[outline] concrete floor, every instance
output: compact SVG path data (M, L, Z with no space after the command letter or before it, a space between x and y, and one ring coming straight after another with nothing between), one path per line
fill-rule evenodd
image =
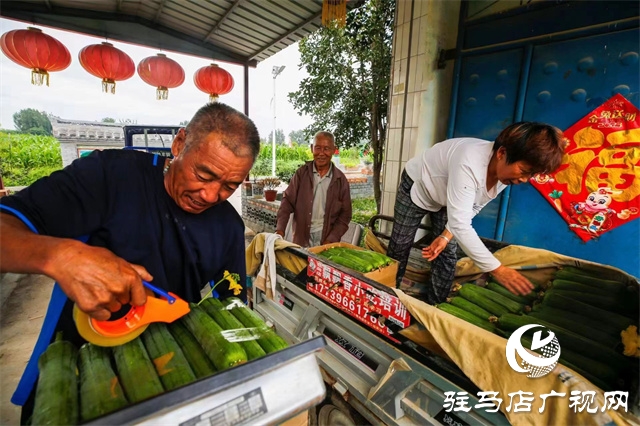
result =
M47 277L38 275L31 275L3 274L0 280L0 425L19 425L21 409L10 402L11 397L18 383L31 354L42 325L53 286L53 281ZM241 202L240 191L237 191L228 199L241 215Z
M0 282L0 289L2 289L2 297L0 309L0 425L20 425L20 407L11 404L10 400L28 361L42 325L53 285L53 281L47 277L38 275L29 276L10 274L4 274Z

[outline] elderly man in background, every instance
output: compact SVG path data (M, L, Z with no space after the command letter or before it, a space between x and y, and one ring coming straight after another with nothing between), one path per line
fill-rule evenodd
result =
M333 133L322 131L315 135L312 147L313 161L307 162L297 170L285 192L277 216L276 233L283 237L291 214L293 214L293 242L304 247L310 247L339 241L346 232L352 217L352 210L349 184L344 173L334 166L331 160L336 148Z

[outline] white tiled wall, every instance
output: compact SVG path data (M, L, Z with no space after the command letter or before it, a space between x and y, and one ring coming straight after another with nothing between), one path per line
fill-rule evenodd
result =
M460 0L397 0L393 47L392 84L382 185L382 214L393 215L393 206L400 175L407 161L425 148L444 139L446 135L454 61L448 62L445 70L438 70L436 65L440 49L453 49L456 45L458 19Z

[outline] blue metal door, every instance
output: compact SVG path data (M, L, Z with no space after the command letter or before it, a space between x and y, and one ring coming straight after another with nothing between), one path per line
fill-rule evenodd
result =
M515 121L542 121L565 130L615 94L620 93L636 106L640 106L639 86L640 78L638 55L640 35L636 20L632 29L614 28L618 31L602 31L594 35L578 29L573 38L565 36L560 40L539 38L529 43L523 42L515 43L511 49L500 46L466 54L460 58L453 126L451 137L470 136L493 140L502 128ZM636 276L640 276L640 218L603 234L599 239L583 243L530 183L509 188L474 219L474 226L480 235L511 243L546 249L568 255L618 267Z
M620 93L636 106L640 106L638 93L639 89L638 46L640 31L636 29L534 47L524 109L523 120L547 122L565 130L616 93ZM640 277L640 220L637 219L603 234L599 239L583 243L547 201L531 185L527 184L511 188L504 240L512 243L537 247L618 267Z

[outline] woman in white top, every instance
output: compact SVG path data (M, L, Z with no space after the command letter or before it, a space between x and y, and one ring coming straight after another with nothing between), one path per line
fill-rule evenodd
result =
M394 224L387 254L400 262L397 278L398 286L404 275L409 254L418 227L425 215L429 214L434 235L438 235L429 246L423 249L422 256L431 262L431 282L427 289L427 302L434 304L443 302L449 294L454 276L456 261L456 241L470 258L485 272L490 272L497 281L515 294L527 294L534 287L526 278L516 271L501 264L484 245L472 226L472 219L489 202L498 196L507 185L524 183L535 173L551 173L559 167L564 153L565 142L561 131L550 125L532 122L520 122L503 129L494 142L473 138L458 138L446 140L433 146L407 163L398 189L394 211Z

